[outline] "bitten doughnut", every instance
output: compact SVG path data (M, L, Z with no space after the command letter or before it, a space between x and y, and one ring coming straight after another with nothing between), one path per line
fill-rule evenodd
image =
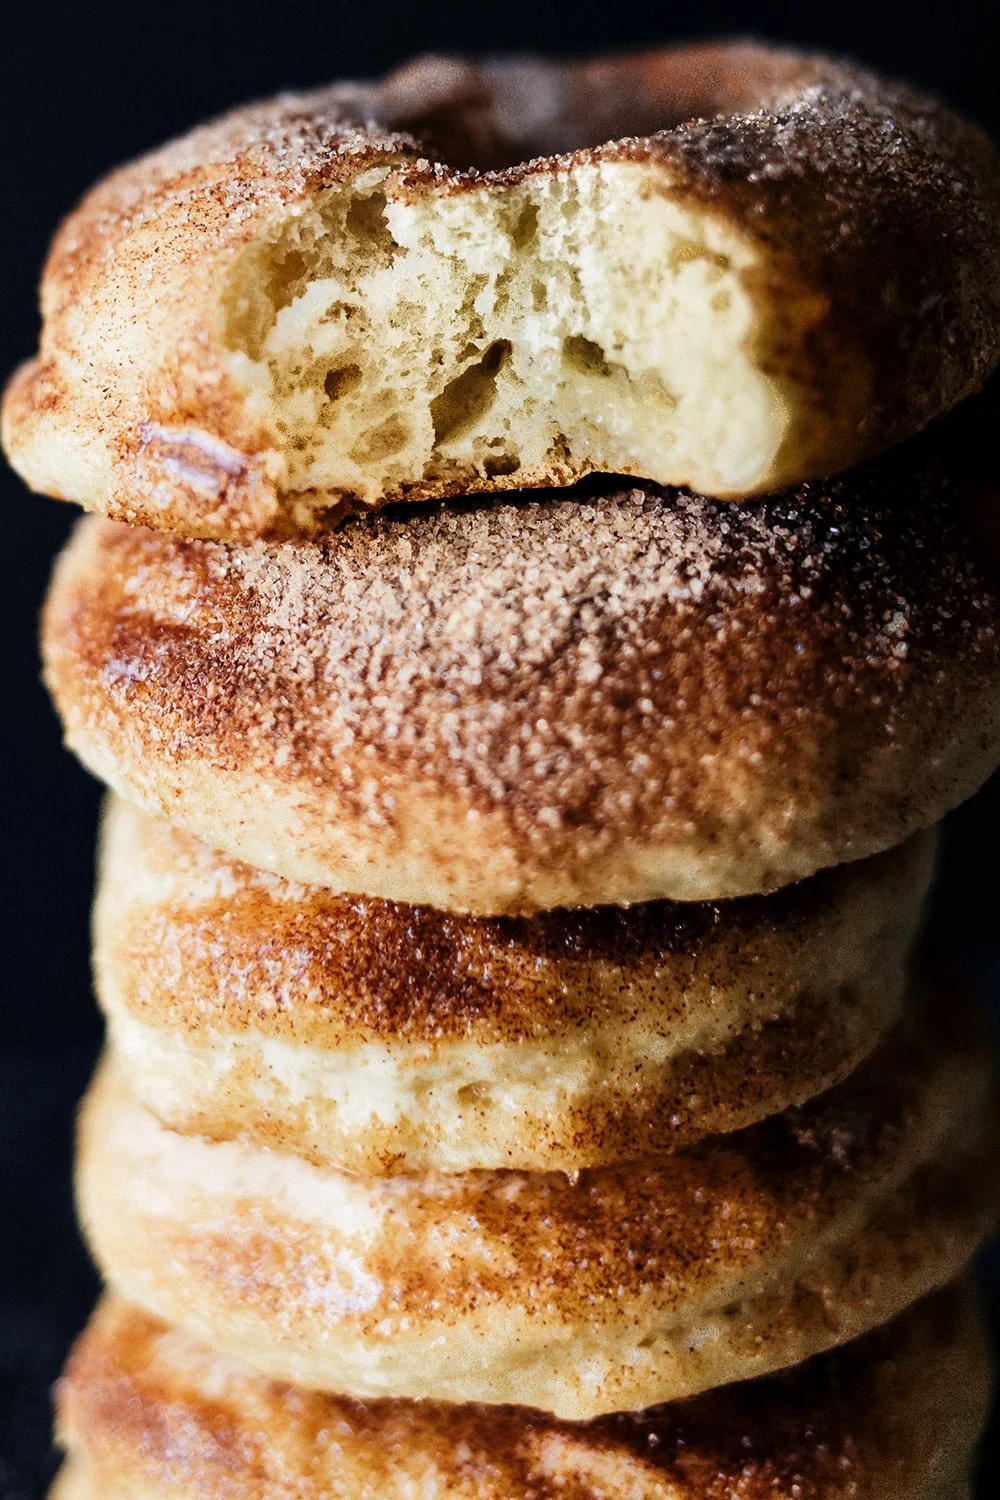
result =
M1000 573L978 524L980 497L920 448L845 478L738 507L685 494L595 481L587 492L430 507L350 523L322 543L230 545L181 539L94 519L84 522L58 564L42 627L46 675L73 750L118 793L246 862L308 884L483 915L664 899L707 900L765 891L898 843L973 793L1000 759Z
M929 98L846 63L744 43L721 43L558 65L523 58L484 64L425 59L375 85L347 85L244 108L113 174L89 194L58 235L44 275L42 352L15 379L6 396L3 434L11 460L33 487L121 520L207 538L310 534L348 511L393 501L568 483L592 471L630 474L724 498L767 492L847 468L910 435L978 387L1000 354L1000 159L986 138Z
M750 1500L968 1500L974 1446L986 1417L990 1384L986 1337L969 1289L957 1288L927 1300L888 1327L796 1370L659 1409L575 1426L534 1411L392 1401L365 1403L274 1384L111 1297L102 1302L75 1349L57 1391L59 1435L70 1455L58 1500L192 1500L261 1500L261 1496L316 1500L579 1500L706 1500L711 1494Z
M498 1172L362 1177L240 1142L213 1142L167 1130L129 1094L113 1055L101 1070L81 1115L77 1177L81 1222L104 1278L124 1298L273 1377L347 1395L530 1405L571 1420L648 1406L788 1365L861 1334L956 1275L994 1219L1000 1198L997 1113L988 1046L953 993L937 993L848 1080L810 1104L670 1156L574 1174Z
M842 1078L871 1051L898 1012L908 956L932 870L936 837L926 834L884 855L838 869L772 896L710 906L666 904L543 913L532 919L478 919L303 887L230 860L168 824L112 800L106 811L95 916L95 979L115 1048L131 1089L168 1127L221 1140L243 1139L363 1174L506 1168L571 1171L671 1150L803 1102Z

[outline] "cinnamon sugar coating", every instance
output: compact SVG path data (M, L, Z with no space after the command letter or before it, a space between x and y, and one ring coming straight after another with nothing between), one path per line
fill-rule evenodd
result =
M347 85L246 107L113 174L89 194L59 232L44 274L42 351L11 383L4 409L5 446L31 485L122 520L200 536L302 535L324 529L346 510L399 500L567 483L592 470L624 472L721 495L756 493L846 468L912 434L979 386L1000 353L1000 166L986 137L919 92L826 57L727 42L559 65L526 59L485 63L425 59L374 85ZM692 360L692 328L666 323L663 338L646 336L675 291L713 362L703 385L685 387L685 359L658 359L673 338ZM390 323L335 340L337 319L370 320L386 284L364 282L366 259L384 249L399 277ZM258 349L287 306L305 310L316 278L332 288L307 335L298 329L268 365ZM503 290L537 226L552 241L508 309ZM579 214L584 227L572 253L576 285L557 287L563 220ZM424 355L428 367L398 412L378 404ZM437 314L442 327L410 327L442 277L455 285ZM558 302L550 322L525 331L518 320L533 296ZM724 438L758 433L738 463L714 468ZM640 281L613 260L623 218ZM726 418L716 431L710 392L726 381ZM302 459L324 427L333 434L322 462ZM587 280L619 293L605 318ZM491 377L499 383L494 427L481 409ZM571 195L547 228L546 205L555 193ZM356 191L355 218L327 212ZM379 346L387 362L368 372L365 351ZM658 423L674 443L645 450ZM444 347L455 318L464 330L454 349ZM407 354L397 369L390 349L403 338ZM543 407L555 400L558 418L548 428ZM462 281L470 255L483 271ZM426 432L410 430L418 405ZM281 394L290 368L295 395ZM552 369L539 360L551 341Z
M575 1419L655 1404L791 1364L885 1322L918 1297L955 1276L997 1216L998 1118L988 1048L961 995L951 986L922 995L911 1023L896 1031L856 1073L821 1098L737 1133L712 1138L662 1160L640 1161L575 1174L498 1172L359 1177L246 1143L216 1143L166 1130L133 1100L113 1054L99 1073L82 1113L77 1171L81 1219L99 1267L114 1289L143 1308L273 1376L308 1387L355 1395L526 1404Z
M60 1436L70 1453L65 1500L97 1500L107 1487L136 1500L258 1500L262 1494L317 1500L409 1500L415 1484L426 1500L570 1500L702 1500L715 1495L755 1500L924 1500L932 1494L966 1497L974 1443L985 1419L990 1381L983 1329L969 1289L958 1287L928 1300L888 1327L792 1371L652 1410L573 1425L522 1408L349 1401L270 1382L110 1297L100 1305L79 1342L57 1391Z
M323 543L228 547L93 521L83 524L58 565L42 626L46 675L73 749L121 795L249 863L310 884L482 915L658 899L704 900L765 891L898 843L973 793L1000 759L1000 605L994 544L979 524L994 502L921 448L844 478L742 506L602 481L576 493L418 509L347 526Z
M712 905L666 903L545 913L526 918L474 918L301 886L228 859L168 824L112 799L105 816L94 927L95 985L132 1092L170 1128L219 1140L239 1139L364 1174L504 1168L568 1171L663 1153L801 1103L846 1076L873 1048L899 1012L909 953L933 867L934 834L766 897Z

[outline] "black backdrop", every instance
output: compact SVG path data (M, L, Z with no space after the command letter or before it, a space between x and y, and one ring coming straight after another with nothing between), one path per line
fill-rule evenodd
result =
M244 98L336 77L374 75L418 51L527 49L576 53L673 37L734 31L788 39L849 53L935 89L962 110L1000 134L999 50L990 28L998 0L903 5L887 0L743 4L621 5L508 0L500 6L437 0L413 3L216 3L179 0L156 9L96 3L71 7L42 0L10 6L0 12L0 376L31 351L38 333L34 286L51 229L89 183L109 166ZM0 1004L0 1500L41 1495L53 1467L47 1441L49 1383L94 1294L95 1283L72 1226L68 1179L72 1103L82 1087L101 1032L87 984L87 922L98 790L60 749L58 729L38 683L34 623L49 564L72 519L71 508L28 496L14 476L0 472L2 656L7 676L0 699L0 762L4 811L2 941L7 987ZM931 922L932 940L979 980L1000 1012L1000 947L991 864L1000 833L1000 783L995 782L952 819ZM1000 1493L992 1466L982 1494Z

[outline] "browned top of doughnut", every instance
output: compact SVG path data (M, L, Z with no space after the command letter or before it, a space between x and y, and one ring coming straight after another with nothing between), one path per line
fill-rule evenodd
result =
M246 1500L263 1492L339 1500L369 1492L394 1497L433 1472L443 1494L494 1500L590 1500L623 1493L640 1500L700 1500L738 1495L741 1500L825 1500L853 1496L916 1500L933 1472L959 1480L984 1413L990 1379L983 1337L968 1290L963 1288L936 1294L885 1328L789 1371L643 1412L572 1424L526 1408L346 1399L315 1394L263 1379L111 1297L102 1302L74 1352L57 1393L60 1432L72 1452L88 1454L99 1476L155 1486L165 1498L193 1493Z
M209 303L228 258L275 216L379 163L401 169L415 192L460 193L491 173L512 182L527 173L557 173L580 160L642 160L668 169L674 194L715 210L766 248L775 301L785 279L834 309L823 339L859 352L874 372L874 392L851 455L854 461L915 431L980 385L1000 349L1000 160L986 136L925 95L846 62L743 42L687 46L573 63L423 59L372 85L343 85L244 107L113 173L86 196L56 237L44 274L42 300L46 324L40 355L9 391L5 421L13 449L38 415L65 407L69 425L85 420L76 387L88 358L82 309L106 310L108 266L123 275L138 318L149 294L151 256L176 279L176 346L158 363L163 389L107 407L124 475L150 437L145 425L183 420L178 390L205 429L196 445L200 483L216 482L215 519L173 511L162 495L141 504L120 486L107 513L196 534L246 536L277 525L269 499L273 476L258 418L249 416L209 352ZM163 451L160 475L183 468L184 452ZM74 499L68 470L48 488ZM555 466L549 482L566 482Z
M498 843L534 881L540 870L571 879L586 861L664 845L701 857L734 854L725 894L761 888L760 845L792 846L799 873L888 845L941 816L996 754L994 718L1000 667L1000 595L982 543L969 539L969 489L925 454L738 508L676 492L594 486L587 492L481 507L430 508L349 525L324 544L230 547L90 521L81 528L57 574L44 629L49 680L77 748L147 805L154 800L207 841L227 846L225 787L240 784L239 819L253 820L246 778L308 807L307 844L350 830L355 847L376 852L417 802L429 811L419 843L427 870L434 862L435 820L448 831L445 868L488 866ZM219 779L209 806L178 794L189 766ZM477 898L473 911L512 909ZM752 873L738 868L754 845ZM467 808L487 819L476 833Z
M111 802L106 815L102 868L111 892L98 900L98 965L131 1007L174 1034L221 1026L333 1049L362 1040L425 1042L467 1037L479 1043L518 1043L592 1029L612 1015L621 1024L683 1029L685 1016L734 1007L741 988L762 1003L743 1002L757 1020L778 1014L801 990L854 981L876 935L897 957L930 878L936 839L926 834L875 859L842 865L778 892L721 903L652 903L540 912L531 917L482 918L303 886L224 857L165 820L143 819L124 804Z

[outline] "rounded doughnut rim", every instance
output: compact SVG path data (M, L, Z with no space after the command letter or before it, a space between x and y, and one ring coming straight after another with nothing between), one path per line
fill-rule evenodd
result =
M106 1280L120 1295L277 1379L358 1396L525 1404L576 1420L676 1399L795 1363L865 1332L956 1275L995 1221L999 1199L995 1170L1000 1117L980 1020L957 990L927 992L924 1004L855 1075L819 1099L728 1137L716 1137L662 1161L626 1163L581 1174L477 1173L365 1179L237 1143L212 1143L166 1130L132 1099L113 1056L106 1060L82 1109L77 1160L78 1205L86 1236Z
M876 1045L899 1013L912 947L934 866L936 830L869 861L838 868L774 895L712 906L658 904L544 913L529 919L480 919L331 893L285 881L229 859L172 826L110 797L104 812L94 924L95 987L133 1092L165 1125L218 1140L242 1139L364 1174L484 1168L571 1171L671 1151L803 1102L845 1077Z
M714 900L772 890L835 864L876 854L936 821L980 786L1000 758L1000 598L995 541L978 533L994 496L951 467L954 456L918 446L850 476L743 506L605 480L569 494L528 495L500 504L437 505L350 524L322 543L232 545L184 540L95 519L83 521L57 565L42 624L44 671L72 750L118 794L249 863L310 885L485 916L654 900Z
M213 344L217 291L233 259L279 212L297 213L319 193L380 164L401 175L401 193L461 194L485 181L518 182L528 174L559 176L582 162L640 162L664 177L674 195L738 230L761 250L755 294L778 310L796 298L816 311L796 355L795 387L812 431L833 423L818 450L757 486L766 490L843 470L910 436L979 387L1000 355L1000 158L983 134L916 90L832 58L739 41L690 45L575 63L423 59L373 85L348 85L247 106L112 174L88 194L57 235L43 277L42 352L13 378L4 402L4 441L11 460L34 487L130 523L237 540L323 530L354 503L342 494L287 504L276 434L250 406ZM587 471L555 457L534 471L478 477L473 472L416 481L381 496L386 501L569 483ZM116 338L99 336L113 316L143 330L141 346L116 363ZM778 373L783 359L778 338L770 359Z
M972 1286L961 1282L926 1299L886 1327L790 1371L651 1410L572 1425L531 1410L388 1401L364 1403L276 1384L216 1354L107 1294L80 1337L56 1390L59 1438L69 1451L59 1500L97 1500L101 1478L172 1500L197 1493L205 1499L254 1500L272 1479L306 1500L353 1500L376 1489L387 1500L403 1500L416 1472L425 1483L431 1470L437 1500L559 1500L570 1483L575 1500L596 1500L620 1489L637 1500L704 1500L709 1475L721 1493L737 1489L743 1500L789 1500L801 1493L843 1500L926 1500L926 1496L966 1497L974 1448L986 1419L992 1380L983 1321ZM333 1432L338 1441L317 1443L317 1434Z

